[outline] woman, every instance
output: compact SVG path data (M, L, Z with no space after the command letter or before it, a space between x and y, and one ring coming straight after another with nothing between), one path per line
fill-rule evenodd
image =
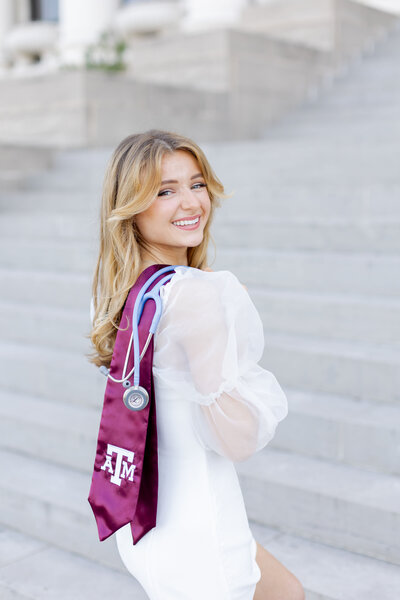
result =
M245 460L272 440L277 424L287 415L287 400L274 375L258 365L264 344L261 320L247 292L230 271L212 272L207 265L207 250L214 211L221 197L228 197L199 146L186 137L166 131L152 130L124 138L113 153L104 178L101 218L100 252L93 283L93 328L91 337L95 352L90 359L95 365L109 367L122 310L127 295L141 273L152 264L178 265L171 279L161 289L163 311L154 339L153 372L157 413L159 484L156 526L134 545L129 522L116 532L117 547L126 568L142 585L151 600L302 600L305 592L297 578L255 541L250 530L240 488L233 461Z

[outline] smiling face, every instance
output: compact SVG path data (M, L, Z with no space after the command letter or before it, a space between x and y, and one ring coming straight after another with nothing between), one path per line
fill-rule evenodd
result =
M144 266L157 263L187 265L187 248L197 246L202 242L204 228L210 215L211 203L206 185L197 159L188 151L178 150L171 153L166 153L162 160L162 182L159 192L150 207L135 216L136 225L148 245L142 252L142 259ZM185 224L181 221L190 221L194 223Z

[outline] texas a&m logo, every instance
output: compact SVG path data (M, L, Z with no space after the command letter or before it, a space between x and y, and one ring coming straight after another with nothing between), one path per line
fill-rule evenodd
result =
M120 486L122 478L133 482L134 471L137 465L133 465L134 452L119 447L111 444L107 444L107 450L106 459L104 463L101 467L102 470L107 470L111 475L110 482ZM115 470L113 469L112 462L112 454L116 454ZM124 457L127 460L123 460Z

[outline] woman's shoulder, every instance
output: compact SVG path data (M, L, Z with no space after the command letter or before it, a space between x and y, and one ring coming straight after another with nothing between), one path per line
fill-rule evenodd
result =
M226 294L233 294L239 290L244 291L245 286L240 283L236 275L232 272L228 270L224 270L214 271L210 269L200 269L192 267L178 266L170 280L161 288L160 293L164 302L168 302L171 292L173 296L180 296L183 301L197 303L203 301L206 297L209 301L213 299L219 299Z

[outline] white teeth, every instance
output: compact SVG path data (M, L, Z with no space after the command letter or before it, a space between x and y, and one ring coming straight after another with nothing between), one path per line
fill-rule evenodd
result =
M197 219L190 220L186 220L178 221L173 222L173 224L178 225L189 225L197 223L199 221L199 217L195 218Z

